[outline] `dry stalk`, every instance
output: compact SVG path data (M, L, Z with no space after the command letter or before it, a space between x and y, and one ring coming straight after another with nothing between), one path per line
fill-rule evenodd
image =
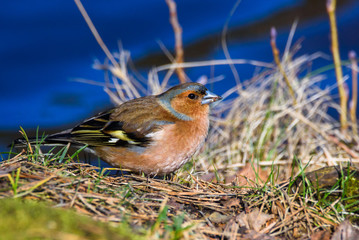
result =
M92 33L99 45L102 49L106 55L113 65L119 67L118 63L117 62L105 44L102 39L98 32L93 23L82 4L80 0L74 0L79 10L84 18Z
M177 13L177 8L176 4L174 0L166 0L166 2L169 8L170 16L170 22L174 31L175 39L175 48L176 54L175 63L179 63L179 64L183 63L184 57L183 45L182 40L182 29L179 23ZM185 83L186 81L186 76L182 67L177 67L176 70L180 83Z
M317 54L288 58L283 67L291 78L292 87L296 85L297 103L294 107L292 95L286 93L286 85L283 80L282 86L278 81L278 87L274 88L278 74L281 74L279 68L275 70L268 69L257 75L253 79L243 82L244 89L241 94L233 99L224 101L213 110L215 116L224 116L213 118L212 126L204 152L198 158L198 164L196 168L196 172L202 171L206 172L215 171L213 163L216 169L224 171L228 174L234 173L238 168L245 165L249 160L249 156L254 156L255 163L264 166L289 164L295 156L305 164L309 162L312 169L359 158L358 150L347 145L337 128L338 122L327 113L327 108L338 108L338 104L330 97L330 92L335 86L323 90L318 87L319 82L326 79L323 75L300 78L296 77L316 58L321 56ZM234 94L236 89L229 89L228 93Z
M288 87L290 95L291 95L293 100L293 104L296 105L297 103L297 102L293 88L285 71L282 66L279 56L279 51L276 45L276 35L277 35L276 31L274 27L272 27L271 32L271 41L270 41L273 53L274 59L278 68L286 83Z
M341 65L341 61L339 51L338 35L337 30L335 10L336 10L336 0L327 0L327 5L326 3L327 11L329 16L331 33L331 37L332 43L331 47L334 63L337 83L338 85L339 94L340 98L340 117L341 129L343 130L347 129L348 124L347 121L347 104L348 98L347 100L346 92L344 87L343 76Z
M352 124L352 130L354 135L357 136L358 134L357 120L356 113L357 109L358 93L358 68L357 64L356 55L355 51L350 51L349 54L349 58L351 62L352 74L352 99L350 103L350 113Z
M120 87L116 87L117 91L121 91L125 91L129 98L140 97L140 95L133 83L133 82L128 75L123 54L119 56L120 60L120 63L116 61L114 57L109 50L103 41L87 12L81 2L81 0L74 0L78 8L87 24L96 40L112 64L112 66L102 65L97 64L96 67L101 69L110 71L113 75L120 79L124 82L124 87L128 87L125 90ZM120 103L127 99L120 99L116 98L115 102ZM106 90L109 88L105 88L105 92ZM116 80L115 83L116 85Z
M232 8L230 13L223 27L223 29L221 35L221 43L224 54L227 60L231 61L232 59L229 52L227 44L226 36L228 31L228 26L231 19L238 7L241 2L241 0L237 0L233 7ZM238 72L233 63L229 62L229 64L228 64L230 67L235 80L236 84L238 88L236 89L240 92L242 89L242 85Z

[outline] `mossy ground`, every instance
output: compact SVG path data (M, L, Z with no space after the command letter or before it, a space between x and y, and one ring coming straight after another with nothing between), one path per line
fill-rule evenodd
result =
M126 240L145 239L135 234L125 223L116 226L112 226L108 223L96 221L89 217L81 215L70 209L54 208L42 202L32 200L12 199L0 199L0 225L1 239L12 239L23 240L44 239L49 240L57 239L80 240L84 239L93 240L103 240L107 239L120 240Z

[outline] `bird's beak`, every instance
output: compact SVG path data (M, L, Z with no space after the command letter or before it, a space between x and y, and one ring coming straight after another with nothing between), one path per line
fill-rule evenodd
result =
M206 104L210 104L217 101L222 100L222 97L211 92L207 90L206 93L206 94L202 99L201 104L202 102L202 105Z

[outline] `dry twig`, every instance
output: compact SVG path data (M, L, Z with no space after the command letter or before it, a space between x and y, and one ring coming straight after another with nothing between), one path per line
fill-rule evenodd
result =
M280 61L279 55L279 51L276 45L276 38L277 34L275 29L276 28L272 27L271 32L271 41L270 41L273 53L274 59L278 68L286 83L289 90L289 92L293 100L294 105L296 105L296 99L294 91L291 83L290 82L288 77L284 70Z
M358 68L355 51L350 51L349 54L349 58L351 62L352 74L352 99L350 103L350 113L352 124L352 128L353 134L357 136L358 134L357 120L356 113L357 109L358 93Z
M169 8L170 16L170 22L173 28L175 36L175 48L176 54L175 63L179 63L179 64L183 63L184 59L184 55L182 39L182 29L179 23L177 13L177 8L176 4L174 0L166 0L166 2ZM180 83L182 83L186 82L186 76L184 72L183 68L177 66L176 71L180 81Z
M347 128L347 103L348 99L344 87L343 76L339 51L338 35L337 30L335 10L336 10L336 0L327 0L327 6L326 4L328 14L329 16L331 33L331 37L332 43L331 48L334 62L336 77L340 98L340 117L341 129L344 130Z

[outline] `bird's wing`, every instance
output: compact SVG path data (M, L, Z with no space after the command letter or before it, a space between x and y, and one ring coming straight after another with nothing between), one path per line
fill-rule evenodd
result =
M71 136L72 139L78 142L87 144L91 146L124 146L122 147L135 146L144 147L151 143L151 134L161 129L162 125L173 124L173 120L163 108L159 105L154 97L146 97L133 100L125 103L116 108L106 111L86 120L71 130Z

